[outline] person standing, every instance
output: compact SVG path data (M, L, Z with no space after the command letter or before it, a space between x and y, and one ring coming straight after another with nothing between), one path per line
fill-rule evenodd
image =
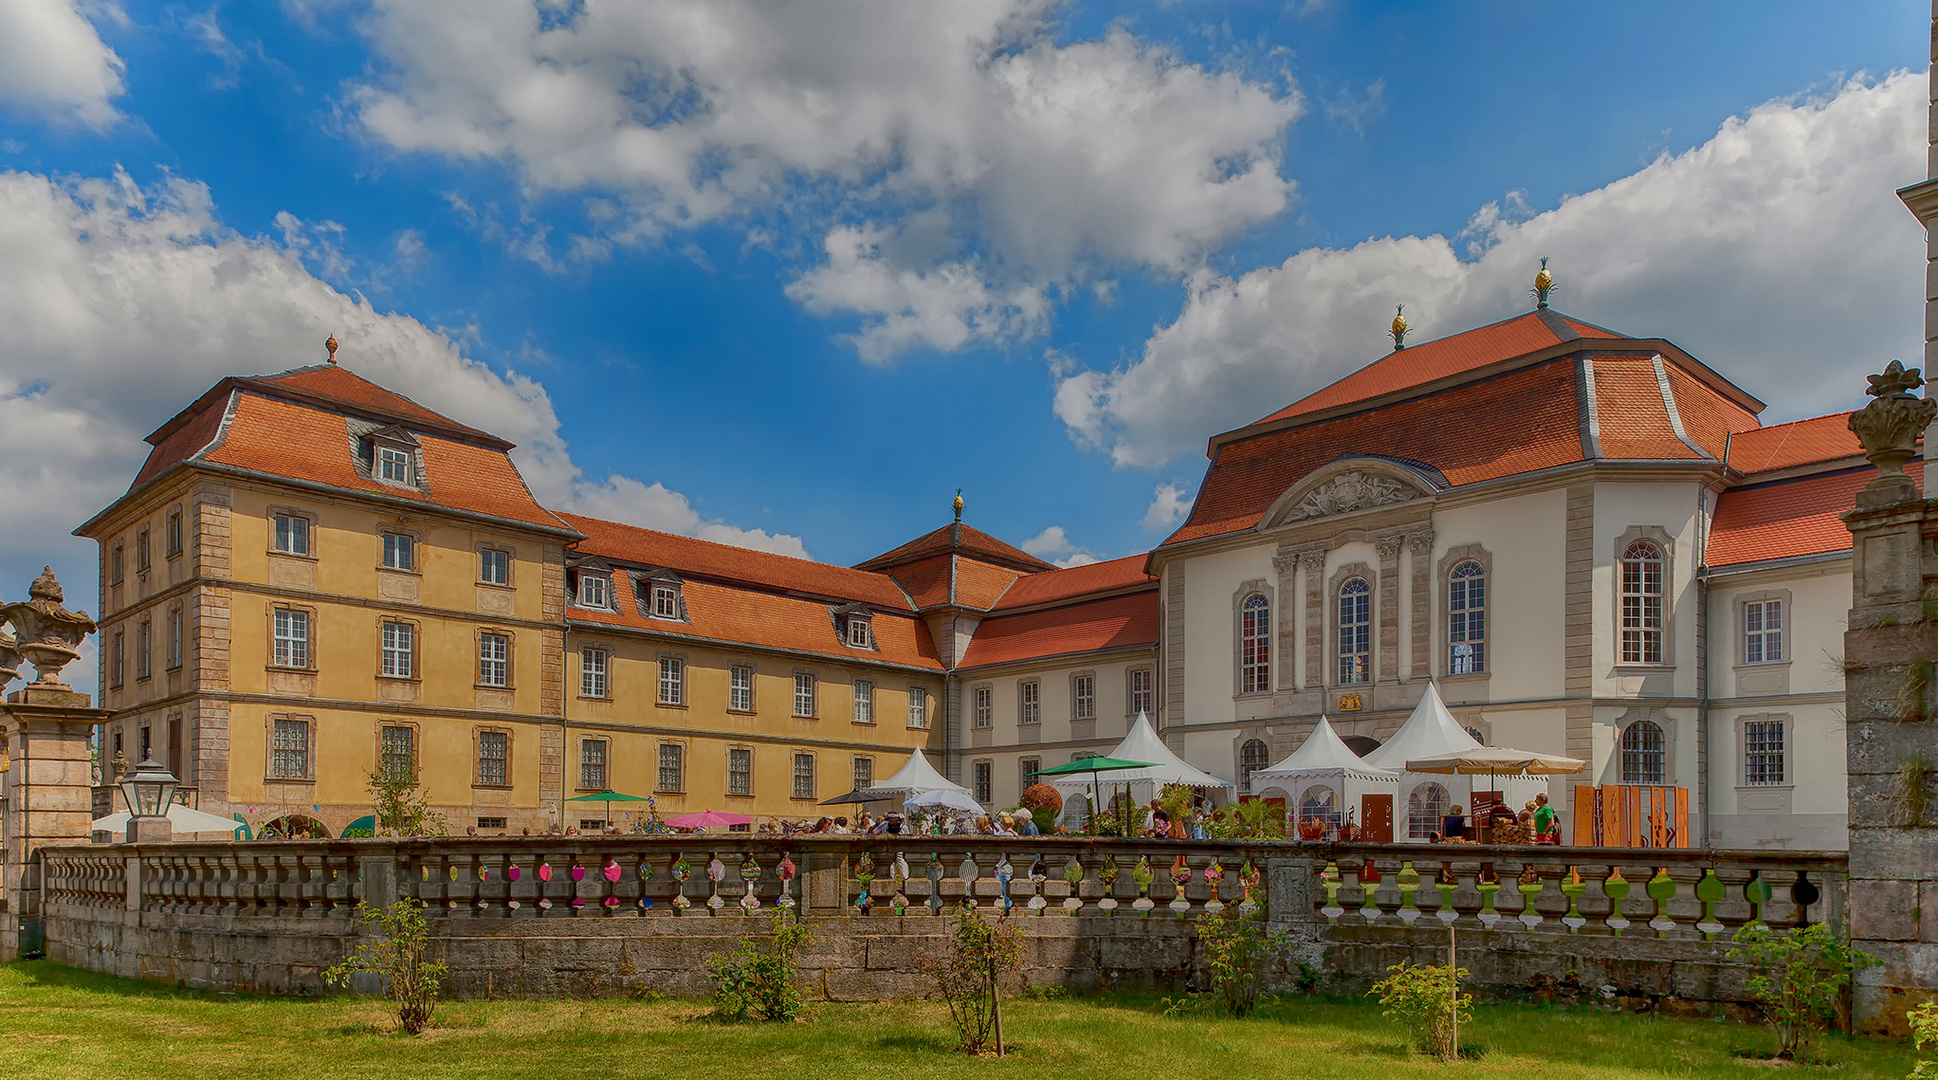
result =
M1550 806L1547 794L1543 792L1536 795L1534 817L1535 842L1559 845L1560 841L1557 812Z

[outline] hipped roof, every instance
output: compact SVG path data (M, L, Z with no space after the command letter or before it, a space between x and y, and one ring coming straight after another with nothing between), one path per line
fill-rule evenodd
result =
M1251 774L1254 780L1326 773L1351 773L1363 779L1397 779L1399 774L1392 770L1372 767L1341 740L1323 714L1316 727L1300 747L1281 761L1265 769L1256 770Z
M1430 683L1419 704L1399 730L1379 747L1362 759L1366 765L1379 769L1403 771L1407 760L1479 748L1482 744L1473 738L1448 711L1435 686Z
M1178 783L1193 787L1234 787L1234 783L1219 778L1189 765L1174 753L1159 739L1146 714L1140 712L1126 737L1105 756L1131 761L1152 762L1153 766L1132 770L1116 770L1100 775L1099 782L1110 784L1144 783L1163 784ZM1083 788L1093 783L1090 777L1055 778L1051 783L1059 788Z

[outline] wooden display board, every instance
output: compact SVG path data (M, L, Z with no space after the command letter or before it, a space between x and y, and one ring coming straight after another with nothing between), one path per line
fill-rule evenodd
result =
M1639 848L1689 848L1688 790L1680 787L1631 785L1574 786L1572 841L1573 845Z

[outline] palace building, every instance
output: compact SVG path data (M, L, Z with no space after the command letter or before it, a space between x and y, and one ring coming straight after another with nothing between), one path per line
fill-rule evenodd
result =
M545 509L521 480L505 442L369 382L331 361L270 376L226 378L148 437L152 452L126 494L76 531L101 545L103 762L156 757L192 787L203 809L340 830L369 811L369 774L411 767L453 826L517 830L604 820L604 807L566 800L603 789L653 796L662 815L711 808L769 817L812 818L821 801L884 777L919 748L994 809L1012 805L1038 769L1110 749L1147 713L1173 751L1252 796L1300 804L1307 796L1250 777L1301 744L1323 714L1358 751L1390 737L1431 685L1480 741L1588 759L1590 774L1554 785L1565 815L1576 783L1686 788L1695 845L1843 847L1845 794L1839 652L1851 581L1850 537L1837 516L1870 475L1844 413L1764 428L1761 402L1667 340L1626 335L1549 309L1546 276L1535 311L1436 341L1409 346L1396 319L1393 351L1320 391L1208 443L1209 467L1187 521L1149 554L1058 570L956 519L855 568L808 562ZM1447 807L1447 787L1411 779L1394 812L1398 837L1421 836Z

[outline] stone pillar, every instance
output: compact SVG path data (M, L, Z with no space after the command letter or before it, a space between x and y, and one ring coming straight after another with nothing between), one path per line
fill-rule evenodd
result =
M1938 412L1938 400L1913 396L1923 379L1894 360L1882 375L1870 376L1872 402L1849 421L1878 472L1843 519L1853 534L1853 606L1848 614L1845 653L1849 868L1849 932L1854 947L1876 955L1882 963L1859 975L1853 994L1853 1018L1860 1031L1903 1031L1905 1009L1938 994L1938 812L1917 812L1916 801L1903 797L1912 781L1931 792L1930 768L1938 763L1938 725L1931 682L1933 657L1938 657L1938 623L1930 615L1938 595L1927 583L1938 577L1938 552L1929 539L1938 529L1938 502L1927 502L1901 468L1917 456L1915 440Z
M1327 553L1324 549L1300 552L1300 562L1304 577L1305 652L1306 656L1304 687L1309 690L1322 690L1327 683L1324 674L1323 663L1326 650L1324 576Z
M1899 190L1898 196L1925 227L1927 232L1927 262L1925 270L1926 298L1923 358L1925 371L1938 368L1938 233L1932 228L1938 221L1938 0L1934 0L1930 55L1934 62L1928 77L1930 81L1928 112L1928 179ZM1924 445L1924 491L1933 491L1938 478L1938 432L1927 430Z
M1377 595L1378 611L1377 615L1376 668L1372 677L1376 683L1395 683L1400 680L1399 659L1399 581L1398 558L1402 543L1400 536L1376 537L1374 543L1379 562Z
M1277 583L1277 646L1275 660L1278 672L1276 688L1282 690L1296 690L1300 688L1297 646L1299 619L1297 613L1299 595L1296 578L1301 559L1296 553L1282 552L1272 559Z
M40 949L38 849L47 844L86 842L90 834L92 804L90 736L109 712L92 708L87 694L30 686L13 694L9 703L0 709L0 740L4 740L8 761L0 777L0 799L4 799L4 813L0 813L0 888L5 907L0 912L0 961L19 957L24 942L30 952Z
M1434 539L1433 531L1409 533L1406 538L1410 575L1410 653L1409 678L1416 680L1430 679L1431 675L1432 649L1431 645L1432 593L1430 562Z

